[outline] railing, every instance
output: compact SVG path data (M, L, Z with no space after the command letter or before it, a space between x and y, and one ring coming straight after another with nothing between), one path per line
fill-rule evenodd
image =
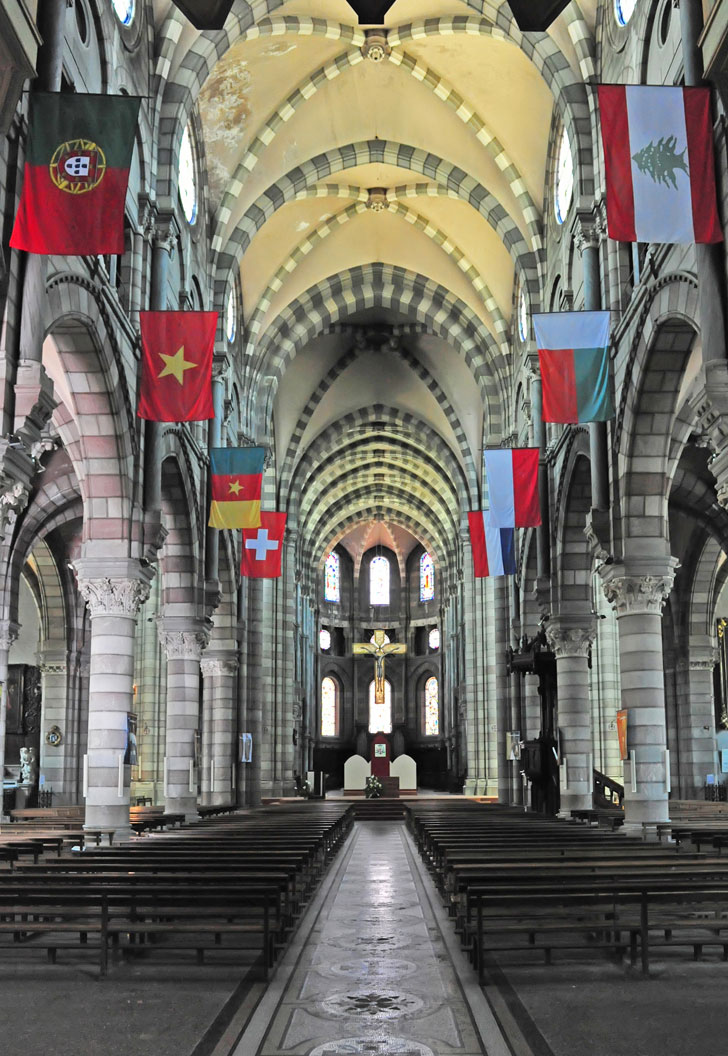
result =
M594 768L593 774L594 784L593 791L594 801L595 805L601 806L622 807L624 798L624 786Z

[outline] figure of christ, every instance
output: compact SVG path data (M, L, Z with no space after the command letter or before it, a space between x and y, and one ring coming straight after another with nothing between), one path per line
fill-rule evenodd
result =
M395 643L385 644L386 632L379 629L373 632L373 641L353 644L353 655L372 655L375 665L375 702L379 704L385 702L385 659L386 655L405 654L407 648L405 644Z

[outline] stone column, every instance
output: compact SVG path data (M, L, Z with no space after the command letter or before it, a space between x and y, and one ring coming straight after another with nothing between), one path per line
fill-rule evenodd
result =
M627 746L631 758L624 764L625 820L627 824L668 821L665 699L661 619L663 607L672 588L677 560L666 557L662 562L636 559L627 564L605 565L600 569L605 595L614 608L618 620L622 708L628 711Z
M181 623L179 618L160 617L159 639L167 658L167 704L165 766L166 775L165 790L165 808L167 812L184 813L186 820L195 820L197 816L197 774L194 766L195 754L195 732L199 726L200 698L200 659L209 639L209 632L202 623Z
M75 563L78 577L78 588L88 607L91 629L88 705L87 782L85 828L113 828L117 839L131 835L129 824L129 772L123 762L127 741L127 714L134 711L133 685L134 673L135 624L140 607L149 595L152 572L133 561L125 562L127 576L99 576L100 567L110 565L101 559L81 559Z
M713 670L718 658L717 650L709 645L704 647L691 647L685 667L680 672L686 693L679 693L677 710L678 728L676 732L680 763L680 797L690 799L702 798L706 774L715 773L717 765L713 685Z
M41 675L42 722L40 746L40 773L44 776L46 787L54 791L53 806L69 802L69 780L74 752L79 747L75 744L74 731L70 727L67 704L67 684L68 676L66 652L65 648L45 648L38 656ZM46 735L54 726L60 730L62 739L59 744L46 742Z
M547 640L555 655L557 675L557 724L561 738L561 814L569 818L571 809L587 809L592 807L593 777L593 745L588 656L596 632L594 622L589 616L581 615L572 618L560 616L552 618L546 626Z
M203 678L203 722L207 736L202 738L207 757L202 760L203 769L207 776L207 802L213 805L227 804L235 801L235 794L232 767L237 763L237 657L232 654L227 656L207 656L200 662Z
M8 672L9 652L11 646L17 639L20 629L20 625L13 621L6 619L0 621L0 688L2 695L0 699L0 776L4 775L5 754L6 716L6 703L5 696ZM0 797L0 820L3 816L2 801Z

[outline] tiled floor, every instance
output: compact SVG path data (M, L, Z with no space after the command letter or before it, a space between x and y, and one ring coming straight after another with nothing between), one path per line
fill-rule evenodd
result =
M502 1043L486 1050L482 1038L482 1008L471 1009L468 999L482 1002L481 992L461 982L412 855L403 825L394 823L366 822L356 824L351 842L327 893L323 894L316 922L300 948L291 952L289 969L278 973L264 1003L238 1045L234 1056L338 1056L342 1054L398 1054L404 1056L480 1056L500 1050Z

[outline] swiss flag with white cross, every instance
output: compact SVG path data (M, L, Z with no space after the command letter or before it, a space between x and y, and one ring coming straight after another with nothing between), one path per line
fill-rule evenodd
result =
M286 513L260 513L261 526L242 530L242 549L241 572L242 576L256 578L279 578L281 573L283 542L286 520Z

